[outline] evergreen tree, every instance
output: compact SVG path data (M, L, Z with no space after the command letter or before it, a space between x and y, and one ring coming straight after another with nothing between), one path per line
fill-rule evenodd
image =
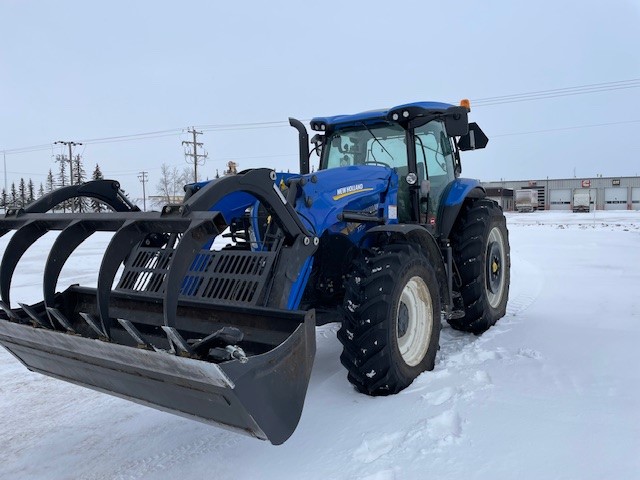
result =
M90 207L92 211L100 213L107 210L107 207L102 203L92 198ZM92 180L100 180L104 179L103 175L97 162L95 168L92 174Z
M73 162L74 168L73 174L74 180L74 184L80 184L86 182L86 173L82 162L82 158L80 155L76 155Z
M44 187L42 182L41 182L39 187L37 197L38 199L44 196L45 192Z
M2 189L2 192L0 198L0 207L2 207L6 212L7 207L8 197L7 193L5 189Z
M18 194L16 189L15 182L12 182L11 186L10 195L10 205L11 207L15 207L17 206L18 198Z
M26 184L24 178L21 178L20 181L18 189L18 205L19 207L23 207L28 203L27 200L27 189Z
M54 190L55 186L55 181L51 170L50 168L46 179L46 193L49 193Z
M59 155L56 158L56 162L58 162L59 166L56 185L54 186L60 188L66 186L68 183L66 173L66 157ZM71 207L70 201L64 201L58 207L54 207L54 211L62 207L63 212L66 212L67 207Z
M68 179L66 173L66 157L58 155L56 158L56 162L58 162L59 166L57 178L56 187L65 187L68 183Z
M35 187L33 182L31 178L30 177L27 186L27 202L28 204L32 203L35 199Z
M82 164L82 158L80 155L76 155L73 161L73 169L74 185L80 185L86 181L86 173ZM83 212L88 211L90 206L89 201L86 197L76 197L72 199L75 212Z

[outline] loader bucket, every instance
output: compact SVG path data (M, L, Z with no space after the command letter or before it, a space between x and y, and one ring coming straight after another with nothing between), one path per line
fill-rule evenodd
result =
M7 245L0 268L0 343L30 370L190 418L221 426L281 445L293 432L300 418L315 353L315 312L295 310L301 291L304 287L316 243L309 235L290 204L273 187L274 173L260 168L204 186L181 205L168 205L160 212L141 212L117 198L109 203L115 212L72 214L43 213L49 203L41 202L30 210L10 211L0 222L0 236L13 228L17 230ZM257 246L249 242L218 251L210 249L214 239L234 220L225 211L208 211L226 196L238 191L248 192L250 198L260 200L275 221L270 228L270 242ZM50 230L60 230L44 267L42 303L11 305L11 280L21 257L37 239ZM57 280L64 264L75 249L96 231L115 231L104 255L95 289L76 285L56 294ZM97 198L104 184L85 187L82 195ZM117 270L123 265L122 276L116 281ZM243 211L234 204L233 211Z
M199 312L186 306L181 313L192 322L210 323L206 316L225 316L225 322L246 325L271 322L283 330L270 330L269 335L285 339L270 351L248 357L244 364L237 359L216 363L185 357L166 351L104 341L70 333L49 330L15 322L0 321L0 343L30 370L127 399L159 409L254 436L277 445L283 443L295 430L301 414L315 351L315 319L313 313L249 309L219 309ZM92 292L72 288L61 295L60 302L81 305L91 301ZM125 338L126 332L114 332L114 338ZM155 306L142 304L136 308ZM83 326L74 326L78 333ZM138 316L146 313L138 309Z

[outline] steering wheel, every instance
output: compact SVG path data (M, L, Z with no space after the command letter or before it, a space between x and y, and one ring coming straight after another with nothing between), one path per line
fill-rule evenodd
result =
M365 161L364 163L365 165L369 164L382 165L389 168L393 168L390 165L384 162L376 160L372 160L370 161Z

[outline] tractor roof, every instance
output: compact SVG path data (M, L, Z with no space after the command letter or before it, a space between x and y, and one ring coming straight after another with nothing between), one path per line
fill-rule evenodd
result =
M370 124L392 121L390 115L392 112L401 111L405 109L410 109L413 116L422 116L430 114L443 112L454 105L440 102L416 102L385 109L368 111L355 114L324 117L315 117L310 121L312 130L327 130L332 129L338 126L345 127L359 125L363 123Z

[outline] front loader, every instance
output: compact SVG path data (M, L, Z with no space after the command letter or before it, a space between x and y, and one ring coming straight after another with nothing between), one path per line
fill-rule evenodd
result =
M161 409L281 444L293 433L301 415L315 353L315 325L340 321L341 360L355 389L370 395L388 395L404 389L423 371L433 369L442 319L461 330L481 334L505 314L509 283L509 244L504 216L476 181L460 179L460 151L484 147L488 141L477 125L467 123L468 107L422 101L386 110L312 119L310 127L318 133L310 140L320 157L320 171L309 173L309 134L301 122L289 119L299 133L300 174L276 173L268 169L252 169L209 182L188 185L183 203L164 206L160 212L142 212L125 198L116 181L102 180L59 189L21 209L9 209L0 221L0 236L13 230L0 264L0 343L31 370ZM11 284L22 257L34 242L51 230L59 232L43 268L43 301L29 305L11 298ZM56 285L65 262L92 233L114 232L105 252L94 289L75 284L60 292ZM78 197L89 197L110 207L108 213L56 213L55 206Z

